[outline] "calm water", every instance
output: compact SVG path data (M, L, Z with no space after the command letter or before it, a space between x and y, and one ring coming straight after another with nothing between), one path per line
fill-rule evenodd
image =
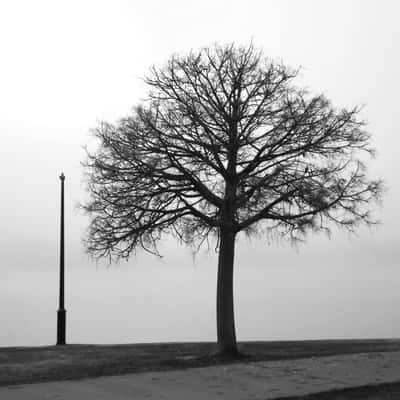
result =
M329 266L329 259L320 264L316 256L312 264L307 254L299 255L290 251L287 256L276 258L277 249L271 258L262 257L257 249L253 252L238 253L235 275L235 300L238 340L400 337L400 318L398 313L400 278L397 267L356 266L344 262ZM172 255L164 261L158 261L151 258L141 258L136 261L109 268L69 260L66 283L67 341L77 343L109 343L171 341L200 341L215 340L215 290L216 280L215 255L200 257L194 262L188 254L184 256ZM0 283L0 346L46 345L55 343L57 299L57 267L2 267L3 277Z

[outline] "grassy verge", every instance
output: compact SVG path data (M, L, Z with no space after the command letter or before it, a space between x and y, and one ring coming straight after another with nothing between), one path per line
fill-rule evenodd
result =
M213 343L169 343L147 344L109 345L83 345L75 344L64 346L32 347L18 347L0 348L0 386L17 384L91 377L150 371L156 371L200 367L224 363L251 361L263 361L312 357L367 352L373 352L396 351L400 350L400 340L325 340L319 341L243 342L239 344L239 349L243 355L239 360L233 360L221 358L216 355L217 346Z

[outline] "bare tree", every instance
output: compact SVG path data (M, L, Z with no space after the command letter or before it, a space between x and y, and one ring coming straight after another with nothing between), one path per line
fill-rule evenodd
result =
M374 224L369 210L371 202L379 199L382 189L380 181L369 180L361 153L373 154L369 144L370 135L364 130L364 123L359 118L359 108L336 110L323 95L312 96L292 83L299 72L266 58L254 46L240 47L233 45L216 45L185 56L173 55L163 68L153 67L145 81L149 88L148 98L127 117L115 124L101 123L93 132L100 141L98 150L87 155L85 165L90 199L83 207L91 217L86 243L88 252L96 257L128 258L138 247L158 255L157 244L165 234L171 234L196 248L212 237L216 238L218 251L217 314L218 345L221 353L237 355L233 302L233 273L235 241L240 231L248 234L273 232L293 240L302 240L308 231L329 231L331 223L352 231L360 224Z

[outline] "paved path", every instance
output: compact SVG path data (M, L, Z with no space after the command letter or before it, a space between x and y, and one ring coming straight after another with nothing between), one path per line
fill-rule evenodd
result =
M69 400L130 400L155 399L178 400L204 400L224 399L235 400L264 400L287 396L301 395L333 389L400 381L400 351L396 352L370 353L292 360L265 362L255 362L162 372L150 372L90 379L21 385L0 388L0 400L42 400L46 399Z

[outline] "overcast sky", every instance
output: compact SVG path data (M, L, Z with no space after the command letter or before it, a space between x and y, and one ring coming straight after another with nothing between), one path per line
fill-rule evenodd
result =
M268 56L302 69L299 85L307 85L314 94L322 92L338 107L365 104L361 116L368 121L378 155L371 163L371 177L383 177L389 190L376 214L384 224L373 232L363 228L354 238L334 229L331 239L324 236L310 237L306 244L296 249L285 243L268 243L262 240L239 243L235 268L235 303L238 340L247 340L400 337L400 246L398 233L400 194L398 164L400 140L398 124L400 83L399 24L400 6L398 0L272 1L170 0L166 1L2 0L0 4L0 258L0 346L54 344L56 328L59 222L59 173L66 174L66 276L67 342L86 343L215 340L216 255L213 251L192 257L190 250L167 240L162 260L140 255L116 266L95 265L84 253L81 240L88 221L76 208L77 203L85 199L80 162L85 158L82 146L90 141L89 131L100 120L114 121L128 113L146 94L142 80L151 65L164 63L173 52L182 53L218 42L248 44L251 40Z

